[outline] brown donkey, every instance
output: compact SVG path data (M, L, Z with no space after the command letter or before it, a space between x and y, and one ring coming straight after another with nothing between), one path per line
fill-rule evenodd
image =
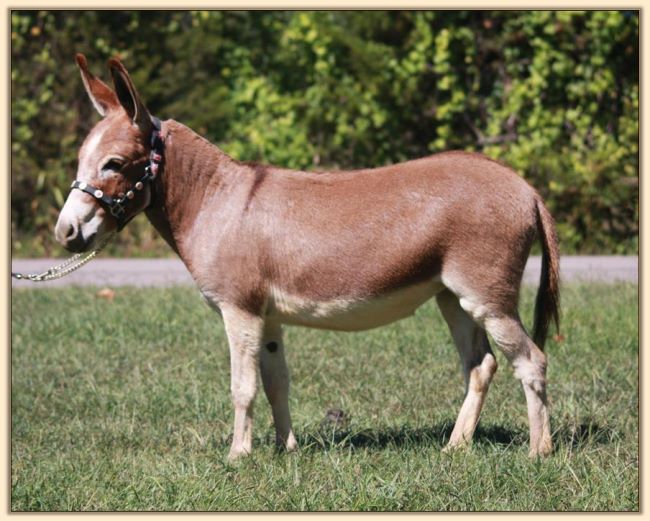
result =
M184 262L209 304L223 316L230 349L232 397L235 411L231 459L251 452L253 403L256 395L258 367L275 422L277 444L289 450L297 448L288 407L289 380L282 339L282 324L351 331L376 327L411 315L420 305L435 296L461 357L466 384L465 398L447 448L470 443L496 364L486 331L511 363L525 390L530 426L530 455L547 455L552 447L546 391L546 357L542 350L551 319L558 323L559 289L559 256L553 220L537 192L509 168L478 154L450 152L387 167L337 172L313 173L238 162L182 124L172 120L161 122L149 114L123 65L115 59L109 61L114 91L90 73L83 55L76 56L86 90L103 119L91 130L80 150L77 176L54 231L59 242L71 251L86 251L143 210L153 225ZM533 342L524 328L517 311L520 282L530 249L537 236L542 244L542 274L536 303Z

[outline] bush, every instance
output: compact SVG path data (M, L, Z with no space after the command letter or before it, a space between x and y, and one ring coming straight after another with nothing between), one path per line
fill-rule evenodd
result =
M74 60L74 52L85 52L95 73L107 77L103 64L111 55L121 55L153 114L183 121L238 159L263 161L293 168L348 168L378 166L450 149L479 150L512 166L542 193L557 221L563 253L638 253L638 11L248 11L12 11L12 251L14 255L62 253L52 242L52 229L76 167L76 151L97 118L84 92ZM142 218L121 233L118 251L165 251Z

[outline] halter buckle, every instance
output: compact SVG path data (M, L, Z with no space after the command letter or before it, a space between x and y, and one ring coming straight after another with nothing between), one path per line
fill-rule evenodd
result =
M119 219L123 215L125 211L125 208L121 203L117 202L115 204L110 207L110 211L111 215Z

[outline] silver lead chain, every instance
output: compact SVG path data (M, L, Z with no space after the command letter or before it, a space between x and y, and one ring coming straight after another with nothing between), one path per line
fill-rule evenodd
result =
M95 250L85 253L77 253L62 263L49 269L42 273L38 274L24 274L12 272L11 276L19 280L23 279L38 282L52 280L61 278L77 270L94 258L105 246L113 236L111 233Z

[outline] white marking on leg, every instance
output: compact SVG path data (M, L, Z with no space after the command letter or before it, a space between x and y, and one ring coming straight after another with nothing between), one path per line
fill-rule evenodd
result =
M449 441L444 450L447 450L468 444L471 440L478 422L491 380L497 369L497 364L494 355L487 353L480 365L476 366L469 372L468 379L467 392Z
M487 330L512 364L516 378L521 380L526 398L528 411L530 434L530 450L529 455L532 457L548 455L552 450L552 443L546 389L546 356L533 342L525 331L518 317L509 317L492 317L486 321Z
M457 297L447 290L437 296L437 302L448 325L460 356L466 383L466 394L449 441L444 451L469 444L476 428L491 380L497 368L496 360L491 353L486 334L476 323L462 307Z
M483 326L488 315L489 311L487 306L481 304L479 299L471 297L470 298L464 297L459 299L459 303L462 308L479 324Z
M259 354L263 337L263 322L261 318L250 314L234 306L222 304L221 308L230 349L231 363L231 392L235 413L233 433L233 439L229 455L229 460L234 460L243 455L250 454L252 447L252 426L254 401L257 389L257 371L259 364Z
M298 447L292 428L288 401L289 389L289 374L285 357L281 328L279 324L275 323L266 325L264 339L264 345L261 351L260 362L262 380L265 393L271 406L276 433L276 444L291 452Z

